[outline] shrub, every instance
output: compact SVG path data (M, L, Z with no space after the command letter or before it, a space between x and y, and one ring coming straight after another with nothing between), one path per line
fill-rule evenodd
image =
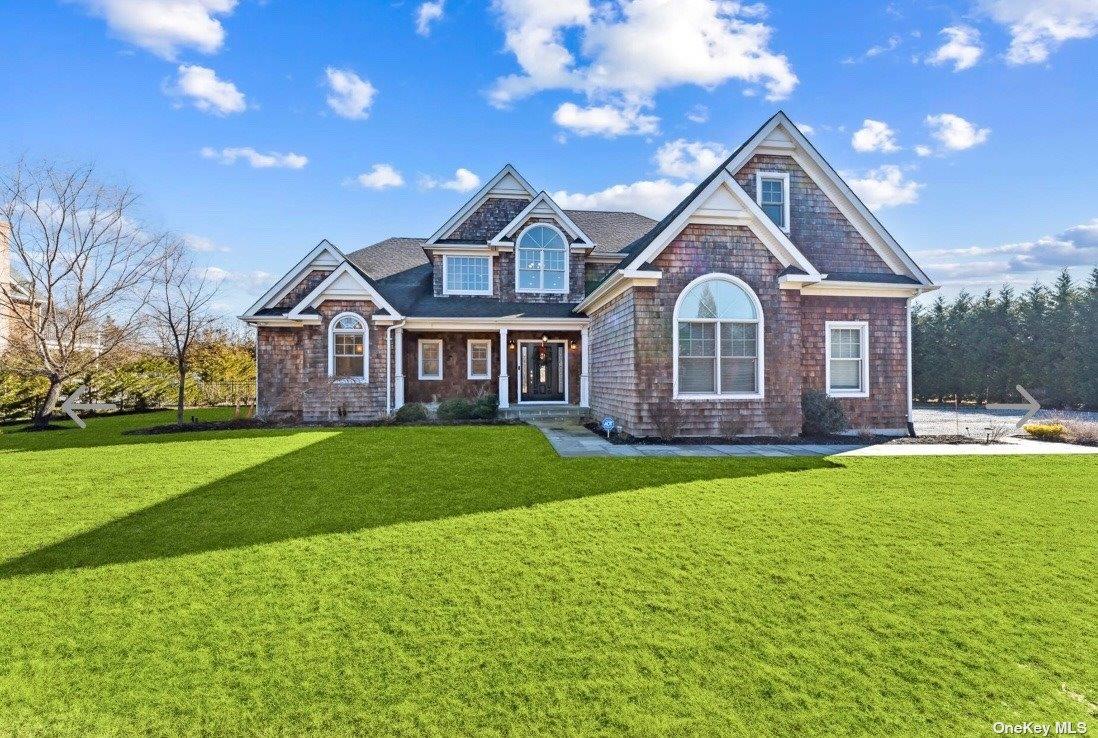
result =
M496 418L498 413L499 405L498 397L493 394L486 394L477 398L473 407L473 418L488 420Z
M805 392L802 396L802 406L803 418L802 433L809 436L831 434L845 429L847 425L845 415L839 402L834 398L829 397L822 392L816 390Z
M1058 423L1049 423L1045 424L1039 423L1032 423L1024 426L1024 430L1035 439L1047 441L1058 441L1063 440L1064 426Z
M444 400L440 403L437 411L437 415L440 420L465 420L473 418L474 404L467 399L458 397Z
M420 403L410 403L401 406L393 415L394 422L401 423L412 423L424 421L428 419L428 413L426 407Z
M665 441L670 441L678 436L681 428L681 415L678 407L674 402L666 401L660 404L652 414L652 418L660 438Z
M1080 444L1093 446L1098 445L1098 422L1077 421L1073 420L1063 422L1064 430L1064 435L1070 442Z

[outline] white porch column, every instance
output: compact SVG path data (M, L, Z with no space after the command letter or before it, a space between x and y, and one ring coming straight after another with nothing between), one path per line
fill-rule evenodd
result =
M507 362L508 352L507 346L508 340L508 329L505 327L500 328L500 363L498 387L499 408L504 409L509 408L509 382Z
M583 327L580 332L581 338L581 362L580 385L580 407L590 407L589 392L589 374L590 370L589 337L589 331L587 327Z
M404 380L403 355L403 328L398 326L395 330L395 368L394 393L394 411L403 406L404 402Z

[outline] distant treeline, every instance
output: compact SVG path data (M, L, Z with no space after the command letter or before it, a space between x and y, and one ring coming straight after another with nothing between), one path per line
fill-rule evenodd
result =
M1085 285L1076 284L1065 270L1049 288L1038 283L1020 295L1007 286L994 293L989 290L978 297L964 291L951 303L939 297L931 306L917 305L913 312L913 390L916 401L1022 402L1014 386L1021 384L1047 407L1098 409L1098 268L1094 268Z

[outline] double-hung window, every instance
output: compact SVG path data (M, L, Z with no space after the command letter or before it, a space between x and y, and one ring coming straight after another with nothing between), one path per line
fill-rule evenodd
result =
M440 339L420 339L418 345L418 379L423 380L441 380L443 376L443 362L442 355L444 342Z
M728 275L712 275L695 280L681 295L675 308L675 396L681 399L702 398L758 398L763 396L762 311L756 296L744 282Z
M868 397L869 385L868 356L868 323L864 321L828 321L825 326L826 332L825 348L826 352L826 375L827 391L829 395L841 397Z
M568 291L568 245L563 235L555 228L542 224L536 224L526 229L519 237L517 243L516 270L517 292L535 292L564 293Z
M780 228L784 231L789 232L790 206L790 180L788 172L759 172L756 176L756 199L763 212Z
M470 339L467 343L467 379L491 379L491 339Z
M443 271L444 275L444 293L462 295L488 295L492 294L491 275L491 256L470 256L444 255Z

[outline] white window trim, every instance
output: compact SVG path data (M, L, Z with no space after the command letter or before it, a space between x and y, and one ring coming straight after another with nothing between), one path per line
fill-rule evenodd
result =
M467 378L473 380L480 380L491 379L492 359L492 354L491 350L492 342L490 339L467 339ZM487 370L485 374L477 374L473 372L472 353L473 345L484 345L486 348L486 364Z
M449 254L443 254L443 294L450 295L485 295L490 296L494 294L493 285L493 259L491 255ZM451 258L480 258L487 259L488 263L488 290L469 290L449 289L447 285L448 281L449 268L448 263Z
M568 238L561 229L550 223L542 222L534 222L525 227L516 238L514 244L514 258L515 266L514 273L516 293L551 294L568 294L570 290L570 246ZM537 226L544 226L550 228L559 234L565 246L564 251L564 289L523 288L519 287L519 267L520 263L519 256L520 248L519 243L526 232ZM544 285L544 265L541 271L541 280Z
M370 355L369 332L369 322L362 316L353 312L344 312L337 315L329 322L328 333L328 376L333 378L338 383L369 383L369 359ZM335 337L336 333L345 334L354 334L361 333L363 337L363 377L335 377ZM337 331L336 326L340 320L346 317L351 317L359 321L363 327L360 331Z
M443 339L419 339L417 349L418 379L426 381L435 381L443 379L444 358L443 351ZM428 344L435 344L438 348L438 375L429 375L424 373L424 364L423 347Z
M676 301L672 317L673 333L672 339L673 399L687 401L706 400L756 400L765 398L765 342L764 315L761 303L753 289L744 281L732 275L721 273L709 273L693 280L681 291ZM731 393L680 393L678 380L679 366L679 313L682 300L697 285L710 280L723 280L728 281L743 289L752 301L758 316L757 323L757 343L758 349L756 369L756 392L748 393L741 392ZM720 336L716 335L717 365L718 370L716 379L718 390L720 385L719 361L720 357ZM705 322L718 323L719 319L684 321L701 323ZM752 322L750 321L722 321L726 322Z
M778 226L783 232L788 234L790 231L790 176L789 172L760 172L756 172L756 202L762 209L762 183L764 179L782 180L783 184L783 225Z
M869 334L867 321L825 321L825 382L826 394L830 397L863 398L869 398ZM857 329L861 332L860 342L862 355L861 360L861 388L856 390L844 389L832 389L830 380L831 372L831 337L833 329Z

